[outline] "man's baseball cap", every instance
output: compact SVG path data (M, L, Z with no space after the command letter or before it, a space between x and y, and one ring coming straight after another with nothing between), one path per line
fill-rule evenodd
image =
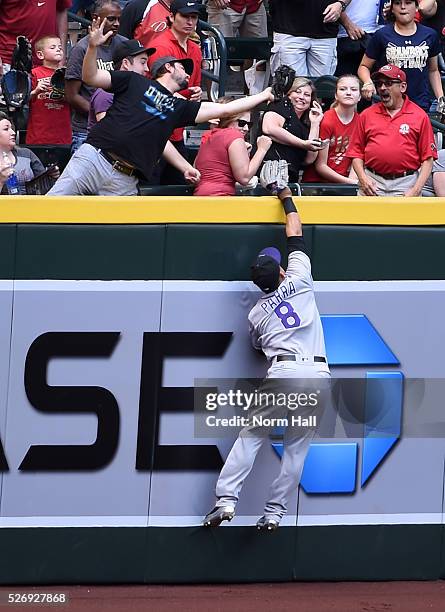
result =
M172 56L165 56L159 58L154 61L150 69L150 73L153 78L157 78L159 70L167 63L178 63L182 64L187 74L191 75L193 71L193 60L189 59L178 59Z
M274 247L268 247L261 250L256 259L251 267L251 280L265 293L269 293L276 290L279 285L279 280L281 257L280 251Z
M390 79L399 80L402 82L406 83L407 79L406 78L406 73L398 67L392 64L388 64L383 66L378 70L371 75L371 78L373 81L378 79L379 76L383 76Z
M179 13L183 15L194 14L192 13L199 14L203 4L194 0L174 0L171 2L170 9L171 13L174 14Z
M132 39L121 42L113 54L113 64L118 65L124 58L136 56L144 52L146 52L148 56L152 55L157 50L154 48L146 48L137 40Z

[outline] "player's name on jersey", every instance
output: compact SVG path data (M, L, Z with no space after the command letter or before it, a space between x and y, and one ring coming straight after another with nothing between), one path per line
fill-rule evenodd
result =
M277 289L272 296L266 297L261 301L261 307L267 312L273 311L281 302L286 300L293 296L296 292L296 288L292 280L286 279L287 282L283 282Z
M210 415L205 418L206 426L216 428L235 428L252 426L255 427L287 427L310 428L317 427L317 415L312 415L306 418L299 415L291 415L284 417L268 417L261 415L242 416L236 415L226 418L217 417L214 415Z

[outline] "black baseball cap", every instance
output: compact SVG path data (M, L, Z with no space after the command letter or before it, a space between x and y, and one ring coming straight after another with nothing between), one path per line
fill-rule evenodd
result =
M251 267L251 280L265 293L269 293L276 290L279 285L279 281L281 257L280 251L274 247L267 247L262 249Z
M146 52L148 56L152 55L157 50L154 48L146 48L137 40L133 39L121 42L114 52L113 57L113 62L116 66L124 59L127 57L131 57L136 56L144 52Z
M171 13L174 14L179 13L184 15L193 14L193 13L198 14L200 13L202 7L202 3L194 0L174 0L171 2L170 9Z
M167 63L173 64L174 63L178 63L182 64L187 74L191 75L194 67L193 60L189 59L178 59L172 56L164 56L155 60L151 66L150 71L152 78L157 78L159 70Z

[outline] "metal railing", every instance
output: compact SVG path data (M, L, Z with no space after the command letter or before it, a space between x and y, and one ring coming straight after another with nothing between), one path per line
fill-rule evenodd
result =
M225 38L219 30L207 22L199 20L198 25L201 32L211 34L203 41L203 60L209 62L212 70L206 69L202 69L202 75L211 81L215 86L210 88L210 97L214 102L220 97L225 95L227 76L227 59L228 53Z
M87 29L90 24L91 26L91 21L87 19L69 11L68 12L68 21L76 22L78 23Z

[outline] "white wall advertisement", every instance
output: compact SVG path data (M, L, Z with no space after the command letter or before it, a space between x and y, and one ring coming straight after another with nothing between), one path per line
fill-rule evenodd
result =
M258 294L251 283L210 281L1 281L0 286L0 500L0 526L172 526L197 525L213 505L216 476L235 438L230 436L196 437L193 408L196 380L261 379L268 368L265 359L250 347L246 317ZM400 395L391 399L397 427L385 441L373 439L367 424L362 436L348 434L348 424L339 414L335 439L315 439L307 460L301 486L293 497L285 524L443 523L444 448L445 422L443 403L445 281L394 281L390 282L319 282L315 284L333 378L371 378L377 374L399 380ZM279 454L271 439L266 441L244 486L233 525L254 524L261 514L269 487L279 466Z

